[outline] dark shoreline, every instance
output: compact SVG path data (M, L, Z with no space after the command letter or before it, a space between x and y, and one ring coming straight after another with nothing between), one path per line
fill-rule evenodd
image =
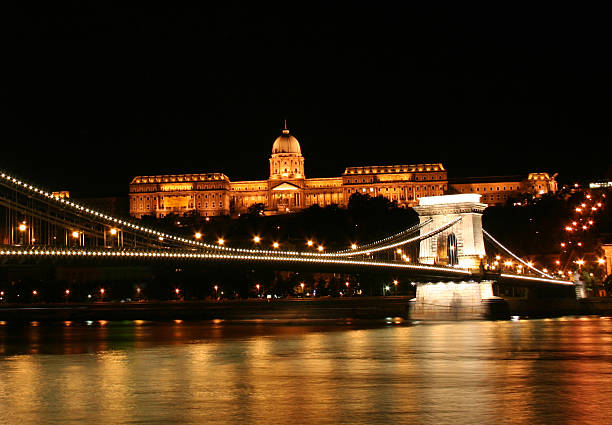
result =
M193 301L137 302L106 302L74 304L70 303L13 305L8 304L0 306L0 321L43 321L118 320L212 320L216 319L231 320L250 320L254 319L277 320L322 319L383 319L389 317L407 317L407 307L410 297L370 297L336 298L262 300Z
M397 318L408 319L409 296L392 296L388 297L363 297L265 300L179 301L122 302L64 303L32 304L0 304L0 322L28 322L106 320L137 320L158 321L181 320L274 320L278 321L355 319L374 320ZM542 300L537 303L516 303L509 301L512 315L535 317L550 317L568 315L612 315L612 298L589 298L570 303L562 302L555 306Z

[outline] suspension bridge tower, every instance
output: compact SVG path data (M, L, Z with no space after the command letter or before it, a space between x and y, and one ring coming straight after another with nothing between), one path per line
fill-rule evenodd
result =
M430 221L421 230L421 234L426 234L436 229L445 228L443 231L429 238L423 239L420 244L419 262L426 264L437 264L455 266L471 269L478 268L486 256L482 224L482 214L487 205L480 202L480 194L459 194L427 197L420 198L419 206L413 208L419 215L421 224Z
M479 269L486 256L482 223L482 214L487 205L480 202L480 194L457 194L420 198L420 204L413 209L419 214L421 224L425 224L421 231L421 236L432 235L421 240L419 250L419 262L425 264L435 264L453 266L468 269ZM416 296L410 303L410 318L420 320L443 320L497 318L507 318L509 314L506 302L502 299L493 295L493 282L468 280L452 282L416 282Z

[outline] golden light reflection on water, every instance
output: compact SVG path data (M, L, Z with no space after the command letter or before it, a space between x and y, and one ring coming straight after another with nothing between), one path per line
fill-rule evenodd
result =
M0 329L0 408L7 423L260 423L420 423L427 424L458 423L500 424L513 423L606 423L611 414L612 321L593 318L567 318L560 320L440 323L414 326L396 325L383 326L294 324L207 322L153 322L62 323L57 325L19 326L4 325Z

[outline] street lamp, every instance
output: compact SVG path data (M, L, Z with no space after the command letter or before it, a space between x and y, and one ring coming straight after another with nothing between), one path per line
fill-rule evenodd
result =
M257 235L253 237L253 241L256 245L257 244L261 242L261 240L260 236Z
M25 232L27 229L27 225L25 224L25 220L24 222L20 223L18 228L20 232L20 242L21 244L25 244L25 240L24 235L25 237Z

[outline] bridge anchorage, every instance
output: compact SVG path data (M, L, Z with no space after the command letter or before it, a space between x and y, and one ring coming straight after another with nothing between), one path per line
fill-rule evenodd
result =
M410 316L415 319L436 318L471 318L504 316L508 310L503 299L496 294L500 287L516 287L531 294L547 290L566 293L575 288L572 282L557 279L523 261L498 242L482 228L482 214L486 207L477 194L424 197L415 209L421 218L419 223L400 232L377 241L339 251L323 252L256 249L213 245L144 226L136 221L112 216L61 197L2 171L0 178L0 265L14 263L97 264L132 264L169 262L176 264L181 262L273 267L287 270L306 268L329 271L358 272L362 270L377 271L396 276L405 282L413 282L416 287L416 298L410 302ZM520 273L500 273L499 269L489 269L485 242L500 252L510 256L524 267Z

